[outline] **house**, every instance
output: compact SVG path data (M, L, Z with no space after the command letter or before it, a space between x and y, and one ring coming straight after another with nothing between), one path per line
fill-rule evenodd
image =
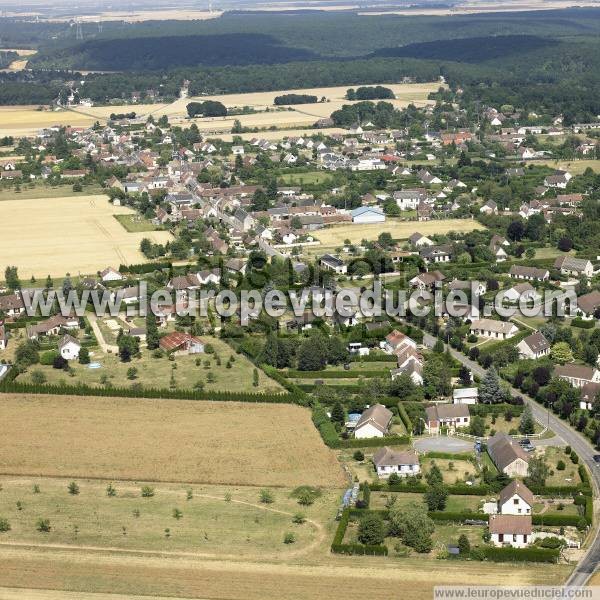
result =
M395 329L387 335L383 344L383 349L390 353L395 353L396 350L402 347L407 345L411 347L416 350L417 345L415 341L408 336Z
M403 477L417 475L420 471L420 465L418 455L414 450L402 451L396 451L384 446L377 451L372 458L379 478L386 479L393 473Z
M491 542L496 546L511 546L517 548L523 548L528 546L531 540L532 534L532 519L531 515L514 515L510 514L506 515L500 514L495 515L490 515L488 527L491 538Z
M209 283L218 284L220 280L221 273L219 268L212 268L214 269L200 271L195 274L200 284L204 285Z
M497 432L494 436L489 439L487 443L487 450L490 457L498 470L506 474L510 477L526 477L528 472L529 458L526 452L520 447L518 443L503 432Z
M226 262L225 267L227 271L231 274L235 275L239 274L244 275L246 271L246 262L242 259L236 258L232 258Z
M523 359L537 359L547 355L550 353L550 344L541 332L535 332L525 338L517 344L517 348L519 351L519 357Z
M478 400L478 388L462 388L453 390L453 404L465 404L472 405L477 404Z
M419 248L425 246L434 246L434 241L427 237L417 232L413 233L408 239L409 243L414 247Z
M189 354L203 353L205 348L205 344L201 339L184 332L172 332L161 338L159 342L160 347L167 352L175 352Z
M445 244L443 245L423 247L419 252L420 257L428 264L431 263L437 263L450 262L453 255L453 247L449 244Z
M25 313L25 305L20 294L14 293L0 296L0 311L5 313L6 317L18 317Z
M549 271L546 269L532 267L512 265L509 271L509 275L511 278L520 279L531 281L547 281L549 278Z
M592 262L586 259L575 258L570 256L565 256L555 259L554 267L564 275L568 275L578 277L584 275L588 277L592 277L594 273L594 268Z
M416 210L420 203L426 201L426 193L424 189L416 189L412 190L401 190L393 192L393 199L401 210Z
M120 273L120 272L111 267L109 267L105 269L100 273L101 280L104 282L115 281L120 281L126 278Z
M577 300L577 309L581 312L584 319L593 319L600 307L600 291L595 290L587 294L580 296Z
M549 188L565 189L572 176L567 172L562 171L558 171L554 174L546 177L544 181L544 185Z
M68 361L78 359L81 348L81 345L77 339L67 334L65 334L58 343L58 349L62 358Z
M329 254L327 254L322 256L319 262L320 265L327 270L333 271L338 274L347 274L347 267L342 260Z
M497 339L507 339L511 338L518 333L519 329L512 323L483 318L472 322L470 326L470 332L478 336L483 337Z
M483 214L489 215L494 214L494 215L498 214L498 208L497 204L493 201L489 200L482 206L481 206L479 210Z
M568 364L564 365L555 365L554 374L560 378L569 382L573 387L580 388L589 383L600 383L600 371L594 367L583 365Z
M474 280L459 280L455 278L448 285L449 291L472 291L478 295L482 295L486 293L487 289L486 283Z
M383 210L376 207L371 207L363 206L351 211L352 223L380 223L385 222L386 218Z
M498 513L504 515L531 515L534 502L534 495L523 483L515 479L510 482L507 486L500 491L498 502Z
M440 271L436 270L436 271L422 273L412 278L409 282L411 286L418 289L423 290L430 288L434 288L437 282L441 282L446 278Z
M66 318L61 315L55 315L42 322L30 325L26 327L27 337L30 339L37 340L39 336L45 335L46 336L59 335L61 328L70 329L79 329L79 324L78 319L75 317Z
M440 433L441 428L446 428L452 431L459 428L464 428L470 426L470 414L467 404L437 404L426 408L426 425L427 431L431 434L436 434Z
M396 379L399 375L405 374L409 376L414 385L422 386L424 382L423 373L423 365L422 360L415 357L412 357L396 369L391 369L390 373L392 381Z
M375 404L363 412L356 424L354 432L355 438L360 439L378 437L382 437L388 433L393 414L391 411L381 404Z
M581 392L580 409L585 410L591 410L593 405L597 398L600 398L600 383L591 382L584 384L581 388Z
M8 333L4 325L0 325L0 350L4 350L7 348L8 344Z
M540 295L531 284L527 282L523 282L513 286L507 290L505 290L503 294L505 299L513 303L518 303L522 298L524 301L537 300L541 299Z

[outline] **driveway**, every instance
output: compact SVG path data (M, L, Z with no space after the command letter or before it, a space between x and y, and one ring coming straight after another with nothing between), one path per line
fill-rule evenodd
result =
M438 436L436 437L421 438L414 441L414 448L420 452L444 452L457 453L472 452L474 447L473 443L469 441L460 439L443 436Z

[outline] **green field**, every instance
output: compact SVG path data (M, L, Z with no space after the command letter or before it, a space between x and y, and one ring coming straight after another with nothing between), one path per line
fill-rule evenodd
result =
M119 215L114 215L115 219L129 232L135 233L140 232L144 232L160 230L161 228L156 226L150 221L137 214L133 215L129 214L123 214Z
M99 362L102 366L97 369L89 369L87 365L81 365L76 361L72 361L69 365L71 372L55 369L51 366L36 365L18 377L18 381L32 382L32 373L39 372L44 374L48 383L55 384L62 382L67 385L84 384L96 386L128 387L135 384L147 388L193 389L198 382L203 382L205 390L240 392L282 392L283 388L259 370L259 386L253 387L253 374L255 367L245 356L238 354L220 339L204 336L204 340L213 346L215 353L184 356L177 356L173 362L166 357L154 358L148 350L142 349L142 357L133 359L128 363L121 362L115 354L106 354L98 350L91 352L91 362ZM138 370L135 379L128 379L127 370L133 367ZM111 333L111 338L105 341L112 345L116 340L115 334ZM226 366L229 359L233 355L235 359L230 369ZM210 372L214 378L213 384L208 381ZM172 384L171 374L176 382L174 388ZM222 363L217 365L217 355ZM195 364L198 359L200 364ZM206 362L210 365L207 369Z
M279 182L284 185L295 186L322 184L329 183L332 179L330 174L322 171L312 171L305 173L291 173L280 175L278 179Z
M66 185L52 186L44 184L25 184L20 186L20 191L15 191L14 187L4 187L0 188L0 201L25 199L56 198L75 197L86 196L103 193L101 186L95 184L84 186L82 192L73 192L72 185Z

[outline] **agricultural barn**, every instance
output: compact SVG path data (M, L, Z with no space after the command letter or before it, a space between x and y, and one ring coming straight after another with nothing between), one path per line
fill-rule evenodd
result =
M493 437L488 440L487 446L488 454L498 469L510 477L526 477L528 472L529 458L525 451L514 440L504 433L498 432Z

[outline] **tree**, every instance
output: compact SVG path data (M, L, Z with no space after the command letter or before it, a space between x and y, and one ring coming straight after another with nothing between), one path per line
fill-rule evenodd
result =
M331 418L332 422L336 423L342 427L345 423L345 412L342 404L338 400L333 407L331 414Z
M83 365L91 363L90 362L90 356L88 348L84 346L82 346L79 353L78 358L79 363Z
M424 496L425 501L430 511L443 511L446 506L448 494L448 490L444 485L436 484L427 491Z
M467 554L470 552L471 548L470 543L468 538L465 534L461 534L459 537L458 542L458 547L461 555L462 554Z
M379 545L384 541L386 533L385 523L380 515L376 513L367 513L360 521L358 531L358 538L361 543L367 545Z
M399 536L406 545L421 553L426 553L431 551L433 545L431 537L435 529L434 523L428 516L424 507L419 505L414 504L404 507L393 506L389 511L390 527L390 533Z
M562 364L568 363L572 362L574 358L570 345L566 342L558 342L551 347L551 355L552 359Z
M22 343L16 348L15 355L15 359L16 363L24 367L39 363L39 345L33 340L28 340Z
M547 478L549 475L549 468L542 456L538 458L534 457L530 459L529 463L527 483L536 486L544 486Z
M316 371L324 369L327 363L327 348L326 343L321 333L315 333L301 343L298 349L298 369L304 371Z
M485 422L483 418L478 415L474 415L471 420L469 427L469 433L477 437L483 437L485 434Z
M520 241L523 237L525 232L525 228L522 221L512 221L509 225L507 229L507 236L509 240L514 241Z
M443 476L440 469L436 463L432 461L432 465L429 471L425 476L426 481L430 486L441 485L443 482Z
M461 384L465 386L469 386L472 382L471 375L469 368L462 364L459 370L459 377Z
M117 343L119 351L119 356L122 362L129 362L131 358L139 353L139 339L133 336L123 333L121 330L117 338Z
M526 435L530 435L534 433L535 429L535 423L532 414L531 406L527 405L524 410L521 417L521 421L519 426L519 430L522 434Z
M188 115L192 118L198 116L208 117L223 116L227 116L227 109L221 102L208 100L203 102L192 102L186 105Z
M503 402L505 398L505 394L500 385L498 374L495 368L493 366L488 369L479 389L479 398L481 402L489 404L494 404Z
M20 288L21 286L18 274L18 268L15 266L7 266L5 270L5 280L7 287L11 290L15 290Z
M159 348L159 335L156 316L150 311L146 318L146 340L148 349L153 350Z

